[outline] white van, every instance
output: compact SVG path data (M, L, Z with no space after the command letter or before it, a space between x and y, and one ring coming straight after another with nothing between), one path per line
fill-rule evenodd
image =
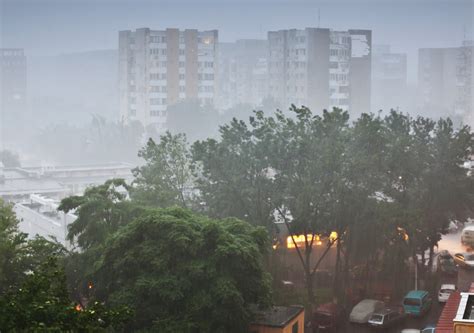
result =
M474 248L474 226L468 226L464 228L461 235L461 241L464 245L473 246Z

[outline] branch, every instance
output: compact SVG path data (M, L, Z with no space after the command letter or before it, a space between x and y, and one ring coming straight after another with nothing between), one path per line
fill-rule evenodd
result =
M311 275L313 275L318 267L329 251L334 243L337 241L338 241L339 237L338 237L333 240L328 242L328 244L325 250L316 263L311 273Z
M290 229L290 226L286 217L283 213L279 207L276 207L277 210L283 219L286 227L287 227L288 230L293 243L294 244L297 251L298 256L304 268L306 265L304 259L298 246L294 238L294 236Z

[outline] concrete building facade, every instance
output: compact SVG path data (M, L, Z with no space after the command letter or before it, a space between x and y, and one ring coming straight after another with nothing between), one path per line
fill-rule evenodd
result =
M303 30L296 29L275 31L268 32L269 51L268 56L269 89L268 94L274 99L285 109L292 104L298 105L304 105L314 110L320 110L334 107L338 107L355 113L366 112L370 110L371 80L371 30L361 30L333 31L329 29L315 28L307 28Z
M217 30L205 31L199 31L192 29L181 31L179 29L151 30L147 28L142 28L135 31L119 31L119 82L120 114L123 121L139 120L144 126L152 125L159 131L166 130L167 107L174 104L183 99L194 99L203 105L207 104L214 105L216 94L217 53L218 35Z
M380 110L387 111L394 109L401 108L401 110L406 110L408 106L406 101L408 92L407 81L407 58L406 54L391 52L390 45L374 45L372 55L372 111L376 112Z
M260 105L263 99L267 94L267 40L245 39L238 40L234 43L219 43L219 77L218 102L217 104L220 109L227 109L239 104L248 104L254 106Z
M27 103L27 60L23 49L13 48L0 48L0 106L1 110L0 128L0 132L2 139L6 137L9 138L21 132L19 126L22 126L24 121Z
M472 123L473 104L472 103L474 86L473 71L474 55L473 51L474 47L471 42L465 42L463 46L448 48L425 48L419 50L418 79L418 107L420 111L429 112L437 116L449 116L454 117L459 121Z

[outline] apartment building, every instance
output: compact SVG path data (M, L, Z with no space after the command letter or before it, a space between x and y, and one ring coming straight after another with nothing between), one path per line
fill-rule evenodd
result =
M27 60L23 49L13 48L0 48L0 101L1 115L0 122L0 133L2 138L9 138L13 135L17 135L21 131L19 126L23 126L27 103Z
M183 99L193 99L203 105L207 104L214 105L216 94L217 53L218 35L217 30L205 31L199 31L192 29L181 31L179 29L151 30L147 28L143 28L133 31L119 31L119 79L120 111L121 119L125 121L139 120L144 126L152 126L160 132L166 130L167 107L174 104Z
M418 107L420 111L429 112L437 116L449 116L454 117L461 121L472 121L473 104L472 103L474 78L473 80L474 47L472 42L465 42L462 46L458 47L444 48L425 48L419 50L418 65Z
M376 112L380 110L387 111L398 108L405 111L408 107L407 98L408 91L407 82L407 58L406 54L392 52L389 45L374 45L372 55L372 111Z
M248 104L254 106L261 105L263 99L267 94L267 40L243 39L232 43L219 43L219 80L218 107L222 109L227 109L239 104Z
M316 110L338 107L355 114L370 111L371 81L371 30L361 30L333 31L329 29L315 28L307 28L303 30L296 29L275 31L268 32L268 73L269 87L268 94L278 102L285 109L292 104L299 105L304 105Z

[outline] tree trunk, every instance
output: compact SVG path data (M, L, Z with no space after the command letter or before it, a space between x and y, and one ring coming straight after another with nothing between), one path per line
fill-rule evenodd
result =
M307 262L308 265L305 268L305 280L307 292L308 303L308 307L307 312L310 317L313 311L314 301L314 295L313 276L311 272L310 264L311 263Z
M336 254L335 271L333 285L333 293L336 297L338 300L341 293L340 294L340 290L341 282L340 284L341 277L340 275L341 271L340 267L341 265L340 261L341 255L341 246L339 241L338 240L336 247Z
M429 250L429 254L428 269L429 272L432 272L433 266L434 249L434 245L431 245Z

